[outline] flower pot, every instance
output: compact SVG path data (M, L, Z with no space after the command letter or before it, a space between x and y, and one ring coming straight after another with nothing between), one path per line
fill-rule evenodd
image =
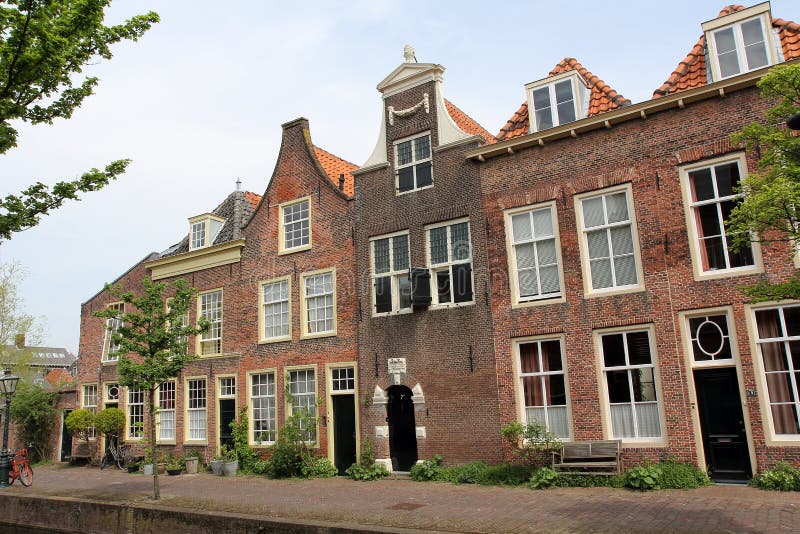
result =
M214 475L221 475L222 473L222 467L223 461L221 460L212 460L210 463L211 468Z
M164 474L166 471L166 463L158 463L157 465L159 475L160 474Z
M229 461L222 464L222 474L225 476L235 476L238 468L238 459L233 461Z
M173 476L179 475L182 471L183 470L179 467L175 468L167 468L166 470L168 475Z
M132 465L128 465L127 467L128 473L134 473L138 472L140 467L139 464L136 464Z
M185 464L186 474L197 474L198 469L198 465L199 459L195 457L186 458Z
M153 474L153 468L154 468L153 464L147 464L143 465L143 471L144 475L148 475L152 476Z

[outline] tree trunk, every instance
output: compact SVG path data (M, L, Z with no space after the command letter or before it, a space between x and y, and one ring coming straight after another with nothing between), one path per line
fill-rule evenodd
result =
M151 454L153 463L153 490L154 500L160 500L160 491L158 477L158 461L156 447L156 416L154 406L154 399L155 387L147 391L148 398L149 414L150 423L148 432L149 432Z

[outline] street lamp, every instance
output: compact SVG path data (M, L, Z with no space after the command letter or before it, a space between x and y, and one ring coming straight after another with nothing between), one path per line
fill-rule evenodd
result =
M787 118L786 124L789 128L793 130L800 130L800 113L795 113Z
M0 488L5 488L9 486L9 467L8 438L9 428L10 408L11 400L16 390L18 382L20 378L12 374L10 369L6 368L2 377L0 377L0 392L5 398L5 408L3 420L3 433L2 452L0 452Z

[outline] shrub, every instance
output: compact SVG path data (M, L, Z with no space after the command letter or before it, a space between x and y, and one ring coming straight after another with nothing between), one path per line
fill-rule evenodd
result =
M624 486L624 477L616 475L577 474L559 474L554 485L558 487L609 487L620 488Z
M98 432L104 434L111 434L120 435L125 426L125 414L120 408L106 408L97 413L95 417L95 425Z
M92 430L95 426L95 413L87 409L76 409L69 413L65 420L65 424L69 432L80 439L87 441L89 440L92 434Z
M548 452L561 449L562 443L556 435L548 431L543 424L535 422L524 425L518 422L513 422L504 426L501 430L502 437L512 448L514 455L530 464L543 465L546 460Z
M753 478L751 484L756 487L767 490L788 491L796 491L800 490L800 469L792 466L785 462L778 462L775 467L771 469L767 469Z
M487 469L487 465L481 461L475 461L468 464L460 466L441 467L436 480L450 482L456 484L476 484L485 469Z
M33 444L29 449L29 453L33 462L39 461L49 456L49 441L52 430L55 424L57 411L55 407L56 401L56 394L45 390L41 386L28 384L23 382L19 385L10 407L10 415L13 421L18 424L19 439L26 444Z
M347 468L345 472L348 477L354 480L363 481L369 481L384 478L390 474L382 464L374 465L370 467L365 467L364 465L354 464Z
M533 472L529 480L529 486L534 489L545 489L554 486L559 475L551 468L547 467L542 467Z
M338 471L334 465L326 458L313 456L309 455L304 458L301 464L301 476L308 479L313 478L329 478L337 475Z
M240 410L239 417L239 421L231 421L230 426L233 438L233 445L232 449L239 461L238 469L243 472L252 474L255 463L261 460L258 451L249 445L248 438L248 425L247 405Z
M673 459L662 462L658 465L662 472L659 482L660 489L692 489L708 485L711 483L707 473L699 469L693 464L682 463L678 462Z
M410 471L410 477L416 481L430 481L436 479L441 469L442 458L439 454L430 459L426 459L412 467Z
M482 470L478 476L476 483L484 485L499 485L518 486L527 483L535 469L531 466L512 464L501 464L496 466L489 466Z
M642 491L647 491L656 489L660 489L660 481L663 475L663 471L659 466L648 464L644 464L633 467L624 474L624 486Z

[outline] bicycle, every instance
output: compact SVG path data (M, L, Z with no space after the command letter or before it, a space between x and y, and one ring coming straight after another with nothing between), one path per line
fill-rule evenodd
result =
M132 452L129 444L119 444L119 436L115 435L110 435L108 441L107 449L100 463L100 468L103 469L108 465L116 464L119 469L126 469L128 465L132 460Z
M23 448L16 452L13 459L10 463L9 470L9 476L10 484L13 484L16 479L19 479L23 486L27 487L31 486L33 479L33 471L28 462L28 452L26 448Z

